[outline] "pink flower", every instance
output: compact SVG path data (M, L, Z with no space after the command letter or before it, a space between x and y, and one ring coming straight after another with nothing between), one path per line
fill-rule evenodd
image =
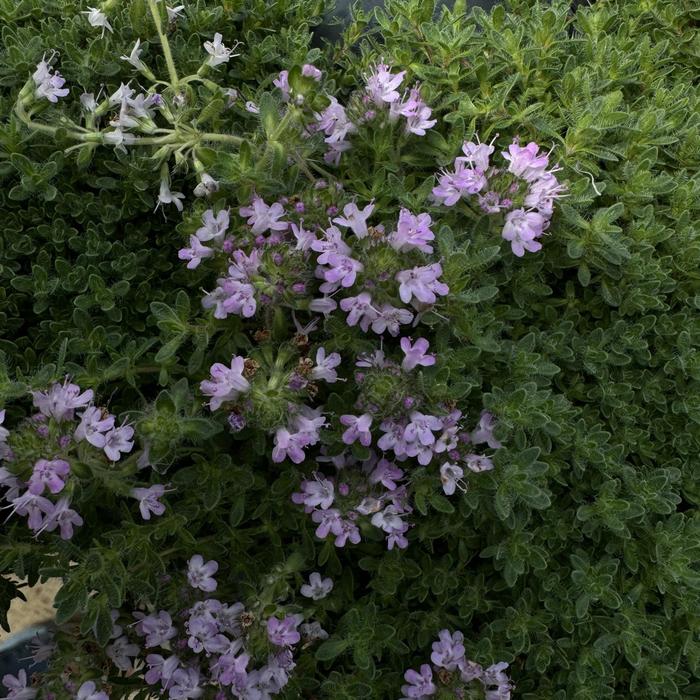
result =
M59 421L69 420L73 419L75 409L85 407L93 400L93 390L87 390L81 394L80 387L67 381L62 384L54 383L47 392L32 391L34 404L44 416L54 418Z
M388 331L391 336L396 337L400 332L400 326L411 323L414 317L412 312L407 309L394 307L390 304L382 304L380 308L375 312L371 325L372 330L377 334L381 334Z
M508 171L528 181L533 181L543 176L548 163L548 154L539 152L539 145L533 142L529 142L524 148L515 143L510 145L507 153L502 151L503 158L509 162Z

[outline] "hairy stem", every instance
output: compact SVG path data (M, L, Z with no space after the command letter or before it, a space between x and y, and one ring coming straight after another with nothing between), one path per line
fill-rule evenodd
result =
M161 21L161 15L155 0L148 0L149 6L160 41L168 69L172 88L177 93L179 86L179 80L169 43L167 38L163 31Z

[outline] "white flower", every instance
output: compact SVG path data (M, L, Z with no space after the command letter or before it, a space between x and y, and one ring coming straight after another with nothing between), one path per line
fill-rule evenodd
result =
M317 600L323 599L329 594L333 587L333 582L331 578L322 579L321 574L317 572L310 573L309 584L305 584L301 586L300 591L303 596Z
M83 93L80 97L80 101L84 109L89 112L93 112L97 107L97 103L93 93Z
M461 491L466 492L467 488L466 483L462 480L463 474L463 469L457 465L446 462L440 467L440 472L443 490L446 495L453 495L458 487Z
M258 114L260 110L259 109L257 105L252 101L247 101L245 104L245 109L249 112L254 114Z
M140 39L137 39L135 44L129 56L122 55L120 58L128 62L135 68L139 70L144 67L144 63L139 59L143 49L140 49Z
M136 137L132 134L125 132L120 128L115 128L113 131L104 133L103 136L105 143L115 146L115 148L122 151L126 151L125 145L130 145L136 142Z
M118 89L118 90L109 97L109 104L114 105L122 103L130 99L133 95L135 91L127 84L122 83Z
M174 204L179 212L183 211L184 206L180 200L184 198L184 194L180 192L171 192L168 181L162 178L156 209L162 204Z
M215 67L223 63L227 63L232 56L236 56L240 54L234 54L233 51L238 44L232 48L227 48L222 41L222 35L219 33L215 33L213 42L208 41L204 43L204 47L211 57L206 61L208 66Z
M172 8L166 5L167 16L170 22L176 21L184 10L186 6L180 5Z
M194 195L197 197L208 197L219 190L219 182L209 175L209 174L205 172L201 174L200 183L194 188Z
M105 14L100 10L89 6L87 11L83 11L82 14L86 14L89 24L94 27L102 27L102 37L104 37L105 30L113 31L111 26Z
M238 91L234 88L227 88L223 90L223 94L227 97L227 107L230 108L233 106L238 97Z

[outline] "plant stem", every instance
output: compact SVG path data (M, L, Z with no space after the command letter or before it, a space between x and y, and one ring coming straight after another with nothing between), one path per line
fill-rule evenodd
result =
M160 41L168 69L172 88L177 94L179 87L179 81L175 65L170 48L169 42L162 29L160 12L158 8L155 0L148 0L149 6Z

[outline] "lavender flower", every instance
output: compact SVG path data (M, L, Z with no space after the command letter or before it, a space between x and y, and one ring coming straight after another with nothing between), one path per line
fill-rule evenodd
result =
M399 88L406 74L406 71L402 71L396 74L391 74L389 66L383 63L378 63L373 68L370 74L366 78L366 91L370 98L376 105L380 106L397 102L400 98L400 94L396 88Z
M141 515L144 520L150 520L151 514L158 516L162 515L165 511L165 505L159 501L166 491L165 486L158 483L147 488L134 488L130 491L130 495L139 501L139 508Z
M502 237L506 240L511 242L511 247L514 254L519 257L523 256L525 251L534 252L538 251L543 247L535 238L541 236L547 226L547 221L543 215L535 211L528 212L521 208L513 210L506 215L506 220L502 232Z
M187 269L195 269L201 264L202 260L213 256L215 252L213 249L203 245L200 240L196 235L190 235L189 242L189 247L184 247L178 251L178 259L188 261L187 265Z
M548 163L548 155L539 152L539 145L533 142L529 142L526 147L520 147L516 142L510 145L507 152L502 153L503 158L509 162L508 171L528 181L533 181L543 176Z
M36 87L35 92L35 97L40 98L44 98L53 103L57 103L58 98L67 96L69 93L69 89L63 87L65 80L58 71L52 72L52 68L47 61L44 58L38 63L35 71L32 76Z
M309 443L308 437L301 433L291 433L285 428L278 428L275 435L274 441L275 445L272 452L272 460L276 463L282 462L287 456L294 464L299 464L304 461L305 457L304 449Z
M300 593L304 596L312 599L315 601L323 599L329 594L333 587L333 582L331 578L322 579L320 572L312 572L309 577L309 583L301 586Z
M378 334L382 334L387 331L391 336L396 337L400 332L400 326L411 323L414 317L412 312L407 309L395 307L390 304L384 303L376 311L371 321L371 327L374 332Z
M494 465L491 459L483 455L469 454L465 458L466 465L472 472L479 473L485 471L489 471L493 469Z
M28 686L28 679L25 669L20 669L16 676L9 674L4 675L2 679L3 685L10 691L6 700L35 700L37 693L37 689Z
M342 436L342 440L345 444L350 445L359 440L360 444L366 447L371 444L372 438L370 428L372 424L372 416L366 413L360 416L347 414L339 416L341 424L347 427Z
M406 132L421 136L425 135L427 129L431 128L437 123L437 119L430 119L432 111L422 99L418 87L414 87L410 91L408 99L402 102L398 110L399 114L406 118Z
M444 493L449 496L455 493L456 488L460 487L460 490L466 491L466 486L462 480L464 472L458 465L445 462L440 468L440 475Z
M399 290L399 296L404 303L409 303L414 296L418 302L433 304L437 301L437 296L443 296L449 293L449 287L437 279L442 273L442 267L438 262L430 265L419 267L397 273L396 280L400 283Z
M431 661L437 666L445 669L449 671L453 671L459 668L465 660L465 655L464 638L461 632L450 633L446 628L439 632L439 640L433 643L432 648Z
M83 525L83 519L76 511L70 508L70 501L64 497L59 500L46 515L45 519L41 526L37 531L36 535L45 530L52 533L58 526L60 533L60 537L65 540L71 539L74 533L74 526L79 527Z
M311 378L315 380L322 380L328 383L335 383L338 379L338 375L334 368L341 364L341 356L337 353L326 354L325 348L321 347L316 351L316 363L311 372Z
M285 215L284 207L280 203L276 202L271 205L267 205L262 198L256 195L252 200L252 205L239 208L239 214L243 217L248 217L247 222L252 228L252 233L259 234L269 230L274 231L286 231L289 225L288 222L278 220Z
M88 443L99 449L103 449L106 441L105 434L114 428L115 417L95 406L88 406L81 415L81 421L74 433L74 436L77 441L87 440Z
M267 622L267 627L268 637L271 643L277 646L292 646L300 641L301 637L297 629L299 622L295 616L286 616L283 620L273 617L269 618Z
M377 312L372 306L372 300L370 294L366 292L363 292L354 297L347 297L341 300L340 305L340 309L348 313L346 321L349 326L354 326L359 324L361 329L365 332L369 329L370 325L377 317Z
M473 444L480 444L486 442L490 448L495 449L502 447L502 445L494 436L493 432L496 426L494 415L487 411L482 411L478 425L471 434L470 439Z
M105 434L105 443L103 449L107 457L112 461L118 461L121 457L121 453L126 453L130 452L134 445L133 437L134 433L134 427L125 424L117 428L111 430Z
M28 483L28 492L35 495L41 495L46 487L53 494L57 494L64 488L66 479L70 472L70 464L64 460L60 459L53 460L39 459L34 465L32 474Z
M374 204L372 201L361 210L357 206L355 202L344 205L343 212L343 216L334 218L333 222L339 225L350 228L359 239L365 238L368 234L367 221L374 209Z
M322 71L312 64L303 64L301 72L302 76L309 77L313 79L318 82L322 79Z
M434 233L430 230L431 218L429 214L423 213L414 216L409 210L402 208L400 212L396 231L391 234L389 238L390 245L396 250L400 252L405 252L415 249L425 253L433 253L433 247L427 244L435 239Z
M213 578L219 567L217 561L211 560L205 563L201 554L195 554L188 562L187 578L190 585L205 592L213 592L217 587L217 583Z
M44 416L54 418L58 421L64 421L73 419L75 409L86 406L93 398L93 390L87 390L81 394L80 387L67 381L63 385L56 383L46 392L32 391L34 404Z
M132 658L138 656L140 649L138 645L129 642L127 636L121 636L115 640L112 644L108 645L104 651L118 669L124 672L131 672L133 668Z
M97 690L97 687L94 681L86 681L79 688L76 696L76 700L109 700L109 697L106 692Z
M431 366L435 364L436 359L434 354L426 355L430 343L424 338L418 338L412 346L410 338L405 337L400 340L400 346L405 355L401 366L404 371L410 371L419 365L424 366Z
M427 697L433 695L438 691L432 680L432 670L428 664L423 664L420 668L420 672L410 669L404 673L404 677L408 684L401 687L401 691L406 697L401 700L423 700Z
M209 404L212 411L217 410L224 402L237 400L241 393L248 392L250 385L243 375L245 360L242 356L233 356L229 367L217 362L210 368L211 380L205 380L200 383L200 389L204 395L212 397Z
M308 509L312 509L316 507L326 510L330 508L334 501L334 487L332 482L326 479L318 479L314 481L303 481L301 484L301 492L292 494L292 502L305 505Z
M196 230L196 235L197 239L204 243L211 241L220 246L230 225L230 215L228 209L223 209L215 214L212 209L208 209L202 216L202 220L203 226Z

